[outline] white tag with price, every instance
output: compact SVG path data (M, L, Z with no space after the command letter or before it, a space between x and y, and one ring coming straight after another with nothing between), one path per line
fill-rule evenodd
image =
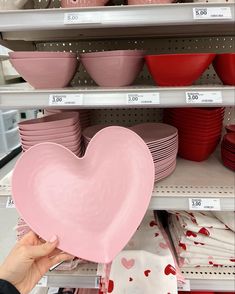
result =
M36 287L47 287L48 283L48 277L47 276L43 276L37 284Z
M230 7L196 7L198 8L193 8L193 15L194 19L200 20L204 19L230 19L232 18L231 9Z
M15 208L15 205L13 199L10 197L8 197L6 205L7 210L9 208Z
M52 106L62 106L79 105L79 106L83 104L83 94L53 94L49 96L49 105Z
M132 105L149 105L160 104L160 97L159 93L131 93L127 94L127 104Z
M190 291L191 290L190 287L190 280L185 280L185 283L181 282L178 282L178 291Z
M222 103L222 92L220 91L202 91L196 92L186 92L186 103L193 103L191 104L198 103L218 103Z
M192 210L197 210L201 211L203 210L220 211L221 209L220 199L208 198L190 198L189 201L189 209Z
M90 24L101 23L101 14L96 13L95 16L93 14L74 12L70 12L72 13L65 13L64 16L64 24L70 25L68 24Z

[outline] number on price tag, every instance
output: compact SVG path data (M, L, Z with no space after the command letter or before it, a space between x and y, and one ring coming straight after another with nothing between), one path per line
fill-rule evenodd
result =
M83 103L83 94L53 94L49 96L49 105L52 106L63 106L68 105L66 106L73 105L82 105Z
M65 13L64 16L64 23L65 25L78 24L94 24L101 23L101 14L97 13L95 15L88 13L84 13L72 12L70 13Z
M196 7L198 8L193 8L193 15L194 19L198 20L205 19L230 19L232 18L231 9L230 7Z
M202 91L198 92L186 92L186 103L194 104L195 103L203 104L204 103L217 103L221 104L222 102L222 92L220 91Z
M189 201L189 209L192 210L207 210L220 211L221 209L220 199L206 198L190 198Z
M190 291L191 290L190 287L190 280L185 280L185 283L181 282L178 283L178 291Z
M36 287L47 287L48 283L48 277L47 276L43 276L39 282L37 283Z
M15 205L13 199L10 197L8 197L6 205L6 208L15 208Z
M128 94L127 95L127 104L138 105L150 105L159 104L160 102L160 97L159 93L130 93Z

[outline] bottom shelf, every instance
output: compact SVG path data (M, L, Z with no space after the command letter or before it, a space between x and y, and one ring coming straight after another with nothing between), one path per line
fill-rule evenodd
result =
M190 281L190 289L195 290L214 291L235 292L235 286L234 282L235 274L235 268L231 267L215 268L209 267L207 268L189 268L182 271L186 279ZM80 264L77 269L72 271L57 271L55 270L47 274L47 287L59 287L63 288L67 287L80 288L98 288L99 284L100 278L97 274L97 264L90 263L90 264ZM11 209L0 209L0 264L4 259L9 251L14 245L16 238L14 228L17 222L18 215L16 210L13 208Z

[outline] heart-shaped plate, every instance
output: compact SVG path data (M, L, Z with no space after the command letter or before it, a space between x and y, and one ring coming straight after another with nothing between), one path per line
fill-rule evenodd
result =
M101 263L108 263L123 249L138 227L148 207L151 198L154 181L154 165L150 151L142 139L131 130L121 127L108 127L96 134L91 141L83 158L79 158L63 146L52 143L42 143L31 148L23 154L16 164L12 179L12 191L15 204L21 216L32 229L45 240L49 240L54 235L58 236L60 249L83 259Z

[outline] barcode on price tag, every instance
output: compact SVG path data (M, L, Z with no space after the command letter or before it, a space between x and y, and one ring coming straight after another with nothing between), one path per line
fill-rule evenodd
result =
M149 105L160 104L160 97L159 93L128 93L127 96L127 104L138 105Z
M13 199L10 197L8 197L6 205L6 208L15 208L15 205Z
M194 19L200 20L204 19L231 19L232 17L231 8L229 7L195 7L197 8L193 8L193 15Z
M72 12L70 13L65 13L64 16L64 24L68 25L71 24L94 24L101 23L101 14L97 13L94 15L90 13L84 13Z
M190 287L190 280L185 280L185 283L181 282L178 283L178 291L190 291L191 290Z
M222 102L222 92L220 91L202 91L196 92L196 91L194 92L186 92L186 103L193 103L191 104L198 103L217 103L221 104Z
M36 287L47 287L48 283L48 277L47 276L43 276L39 282L37 283Z
M73 105L83 105L83 94L53 94L49 96L49 105L52 106L63 106L68 105L66 106Z
M190 198L189 201L189 209L192 210L207 210L220 211L221 209L220 199L208 198Z

